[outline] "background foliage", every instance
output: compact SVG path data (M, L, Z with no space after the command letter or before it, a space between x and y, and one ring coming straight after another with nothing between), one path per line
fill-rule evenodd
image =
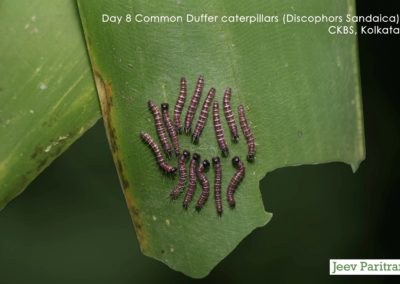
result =
M0 32L2 39L0 43L0 190L0 210L10 201L23 191L28 184L47 166L99 119L100 115L98 100L94 90L94 85L82 35L75 3L70 0L51 1L47 0L24 1L2 0L0 4Z

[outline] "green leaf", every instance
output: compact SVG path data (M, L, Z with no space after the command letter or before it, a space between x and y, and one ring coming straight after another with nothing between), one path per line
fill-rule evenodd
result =
M206 13L216 15L254 15L261 12L281 17L283 13L295 13L301 15L342 15L354 12L354 1L310 1L306 3L295 1L250 1L244 2L223 0L202 2L201 5L193 1L122 1L118 2L79 0L78 3L109 140L126 199L143 253L160 260L172 268L195 278L204 277L220 261L235 248L242 239L257 227L265 225L272 215L265 212L258 187L260 179L269 171L286 166L342 161L350 164L354 171L364 158L364 141L356 43L355 35L334 36L327 33L328 24L291 24L273 23L255 24L191 23L127 23L124 18L120 24L102 22L102 14L126 17L129 13L148 15L178 15ZM187 212L182 209L181 200L171 202L167 196L177 181L161 175L151 151L139 140L139 132L145 131L156 137L152 115L147 108L147 100L151 99L159 103L166 102L174 106L179 88L179 79L183 75L187 78L189 94L193 91L198 74L204 74L207 89L213 86L217 89L217 100L221 101L223 90L229 85L233 90L232 104L235 110L240 103L247 107L247 115L257 143L257 155L255 164L246 164L246 176L236 193L237 208L231 211L226 204L225 189L234 171L230 159L235 155L245 158L247 148L242 135L240 143L230 146L230 157L223 159L224 212L222 218L217 218L212 194L204 209L198 214L191 205ZM180 135L182 146L209 159L219 153L212 124L209 120L198 147L190 144L189 137ZM213 184L213 172L206 174Z
M27 185L47 166L71 144L100 118L99 104L94 89L94 85L86 52L75 2L70 0L54 1L47 0L33 1L17 1L8 0L0 2L0 33L3 39L0 43L0 150L0 209L24 190Z

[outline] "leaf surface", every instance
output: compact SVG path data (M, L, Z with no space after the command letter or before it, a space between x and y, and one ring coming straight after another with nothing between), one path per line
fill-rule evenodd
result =
M349 163L355 171L365 154L356 42L355 35L333 36L327 32L328 24L282 24L282 15L287 12L302 15L328 14L341 15L354 12L354 2L334 1L322 2L315 0L306 3L295 1L250 1L244 2L223 0L202 2L188 1L120 1L116 3L108 1L77 0L80 12L109 140L120 179L142 251L147 255L160 260L172 268L195 278L205 277L213 267L233 250L243 238L256 228L266 224L272 215L264 211L259 189L259 181L267 173L279 167L340 161ZM154 156L138 136L141 131L149 132L156 139L153 118L147 107L149 98L159 104L166 102L173 106L178 95L180 77L185 76L188 81L188 94L187 105L199 74L205 75L205 93L211 86L217 89L216 99L221 103L223 91L228 85L233 88L232 104L237 118L236 109L240 103L246 107L248 119L257 143L257 155L255 164L246 163L246 175L236 193L237 207L232 211L226 204L225 189L234 172L230 159L235 155L245 158L247 148L242 135L239 144L229 143L230 157L222 159L224 212L221 218L217 218L212 194L204 209L197 214L193 203L187 211L182 209L182 197L177 201L172 201L167 197L177 181L163 175L157 167ZM261 13L280 16L280 23L249 24L243 23L149 23L127 22L123 19L127 14L160 15L210 14L215 15L254 15ZM180 135L181 146L208 159L219 154L210 116L199 145L192 145L186 136ZM124 17L120 24L102 22L102 14ZM213 185L213 170L206 174ZM227 125L224 121L225 134L229 137ZM199 188L194 200L199 197Z
M54 1L45 0L35 1L17 1L7 0L0 2L0 33L3 38L0 42L0 158L0 209L24 190L27 185L46 167L72 143L97 121L101 115L82 34L75 2L70 0Z

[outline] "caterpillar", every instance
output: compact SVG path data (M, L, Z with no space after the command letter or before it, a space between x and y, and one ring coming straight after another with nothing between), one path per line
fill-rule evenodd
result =
M189 165L189 179L188 188L185 194L183 202L183 207L187 210L188 206L192 199L196 189L196 172L197 164L200 159L200 155L196 153L194 153L192 157L192 159Z
M161 169L167 173L171 174L176 172L177 168L174 167L170 165L165 162L160 149L156 143L148 133L142 132L141 131L140 136L143 141L149 145L152 150Z
M230 181L227 188L227 199L228 203L231 208L234 208L236 204L234 197L234 193L239 183L240 183L244 176L245 172L245 168L243 163L240 159L240 158L236 156L232 158L232 162L233 166L237 169Z
M208 168L210 164L208 160L204 160L199 166L196 173L197 173L197 177L201 185L202 189L201 194L199 198L195 207L197 211L200 211L206 202L208 198L209 194L209 183L204 173L207 168Z
M172 149L170 144L169 143L168 139L163 126L162 117L158 108L154 102L150 100L148 102L148 106L152 113L153 113L157 135L158 135L163 148L166 153L167 157L170 158L172 153Z
M185 134L189 134L191 131L192 122L199 103L204 85L204 78L203 76L199 76L194 93L190 102L189 105L186 115L185 119L184 130Z
M180 83L180 90L178 98L175 105L174 112L174 121L175 129L177 133L181 133L182 130L180 118L186 100L187 92L187 84L186 79L182 76Z
M178 171L179 179L178 183L172 191L171 191L170 196L172 199L176 199L180 196L179 195L183 190L184 189L187 176L186 167L186 161L189 157L190 155L189 151L186 150L185 149L179 157L178 164Z
M239 138L237 126L234 117L230 103L230 101L232 93L231 88L226 88L226 89L223 96L223 108L224 112L230 131L232 138L233 143L237 143Z
M208 115L210 105L215 95L215 88L211 88L208 93L206 98L204 102L200 113L199 118L196 124L195 129L192 136L192 142L194 143L198 143L199 138L204 128Z
M216 210L218 215L221 216L223 212L223 209L221 197L222 174L222 170L220 161L219 157L213 157L212 160L215 174L214 183L214 194Z
M241 104L238 108L240 125L246 140L248 148L247 160L250 162L253 162L255 158L255 140L253 135L251 131L246 118L244 108Z
M219 111L219 105L217 101L214 101L213 108L213 118L215 133L218 144L223 156L225 157L229 155L229 150L224 136L224 132L221 123Z
M161 106L163 120L166 127L169 135L171 139L175 154L178 158L180 152L180 148L177 134L176 130L170 118L169 113L169 104L167 103L162 103Z

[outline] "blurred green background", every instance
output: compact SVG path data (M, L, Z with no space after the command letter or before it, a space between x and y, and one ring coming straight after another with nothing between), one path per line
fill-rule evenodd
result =
M292 283L307 281L311 283L384 283L395 278L329 276L329 258L400 258L398 223L400 216L398 208L400 176L399 160L400 152L400 131L398 70L400 45L398 37L382 36L360 36L359 41L366 139L367 157L356 174L352 173L350 167L342 163L285 168L274 171L261 181L261 188L266 209L275 214L271 222L265 227L255 231L241 243L235 251L224 260L203 280L193 280L140 253L133 227L119 184L101 121L60 157L33 182L22 195L10 203L0 214L0 283L166 283L215 282L244 283L249 281L279 283ZM385 8L378 3L357 1L358 14L381 13L392 14L399 11L399 4L395 2L385 2Z

